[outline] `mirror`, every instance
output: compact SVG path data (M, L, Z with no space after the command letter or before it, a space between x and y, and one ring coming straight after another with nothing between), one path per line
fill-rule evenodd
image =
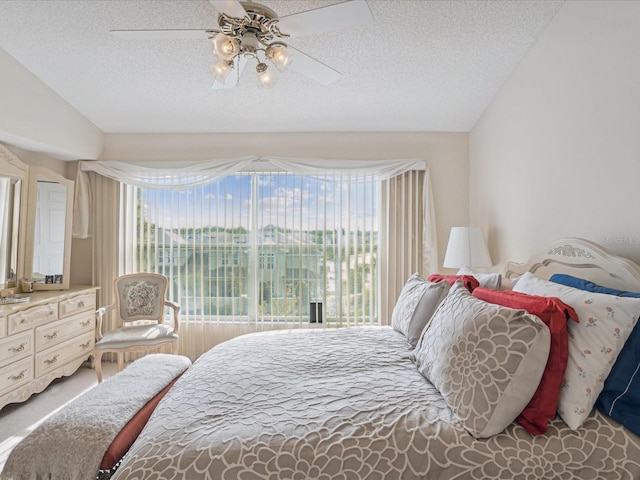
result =
M57 290L69 288L72 210L73 206L73 190L74 182L46 169L39 167L32 167L29 174L28 197L28 219L27 242L25 254L25 276L33 281L33 290Z
M28 167L4 146L0 145L0 289L17 288L17 280L23 276L23 265L21 252L23 251L25 238L24 232L26 219L21 207L26 204L26 191L24 185L28 172Z

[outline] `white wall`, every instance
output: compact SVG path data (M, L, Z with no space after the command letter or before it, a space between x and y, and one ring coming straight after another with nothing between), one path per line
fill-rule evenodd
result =
M470 165L470 223L487 228L493 261L501 265L510 260L522 261L558 237L575 236L595 241L611 251L640 261L640 223L637 219L640 208L640 8L640 2L586 1L568 1L563 5L542 36L512 75L469 135Z
M102 148L102 132L94 125L5 51L0 48L0 142L36 152L49 152L57 158L66 159L81 158L96 159Z

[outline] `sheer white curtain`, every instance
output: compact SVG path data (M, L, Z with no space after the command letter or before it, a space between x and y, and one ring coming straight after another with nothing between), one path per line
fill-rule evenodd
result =
M136 188L173 190L178 195L189 187L204 185L242 171L261 171L286 172L319 178L344 175L356 183L374 180L380 185L378 211L380 234L377 254L379 258L376 282L378 286L377 305L373 306L380 323L388 325L393 305L407 277L416 271L426 275L435 270L437 255L435 243L435 220L426 162L419 160L370 161L350 161L245 157L224 161L215 161L184 165L168 163L152 167L116 162L81 162L76 186L75 235L82 237L93 235L96 264L94 270L96 284L102 287L101 298L111 299L111 283L117 274L130 271L134 262L131 244L136 228L131 207L127 202L136 196L131 194ZM194 359L215 344L243 333L276 328L289 328L288 324L274 321L271 315L254 315L254 320L246 322L188 322L181 324L181 351ZM264 227L270 222L265 213L251 211L249 220ZM256 271L263 266L259 262L273 262L266 250L252 257ZM352 266L366 257L366 253L362 252L350 260ZM184 309L186 319L194 308L186 298ZM164 242L155 231L155 238L149 242L160 245ZM88 208L87 198L99 199ZM300 248L300 234L296 244L287 248ZM122 182L120 196L117 191L118 182ZM191 239L192 246L202 240ZM291 216L300 218L301 210ZM129 215L127 222L117 221ZM310 270L300 269L308 276ZM364 312L362 302L357 306ZM116 225L122 225L123 230L119 231ZM254 285L254 292L261 288Z
M420 171L412 170L383 181L381 191L380 264L380 311L381 324L390 324L392 310L406 280L415 272L426 278L429 274L437 272L437 262L438 256L436 239L435 216L428 169Z
M84 190L84 194L81 198L87 211L92 213L86 217L86 222L83 226L85 233L82 238L88 238L91 243L93 252L91 261L92 273L92 284L100 287L97 293L97 303L99 307L113 303L113 281L120 273L120 241L119 222L121 207L121 197L120 182L93 172L87 172L80 177L83 184L79 187ZM115 328L112 315L108 313L102 327L104 331ZM104 359L113 360L113 354L107 354ZM77 199L73 210L78 206ZM79 188L76 183L76 195Z

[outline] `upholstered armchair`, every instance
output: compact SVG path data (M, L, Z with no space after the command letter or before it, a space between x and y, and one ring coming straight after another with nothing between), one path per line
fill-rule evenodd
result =
M102 382L102 371L101 358L104 353L112 352L117 354L118 371L122 370L124 363L124 353L129 352L163 349L168 345L172 345L172 353L178 354L178 339L180 305L166 300L167 278L162 274L140 273L120 276L114 280L114 303L99 308L96 312L96 339L93 354L98 381ZM102 333L102 325L105 314L110 311L114 312L116 328ZM164 324L165 306L173 310L173 327Z

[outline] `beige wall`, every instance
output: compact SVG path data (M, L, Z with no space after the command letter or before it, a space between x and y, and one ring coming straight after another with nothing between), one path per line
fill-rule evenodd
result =
M104 150L100 160L139 161L179 160L190 161L220 158L230 158L251 155L338 159L374 159L419 158L427 160L430 170L435 203L440 266L444 255L450 227L467 224L469 199L468 194L468 135L464 133L353 133L202 134L105 134Z
M49 152L52 156L63 159L78 158L96 158L102 148L103 133L63 99L0 47L0 113L0 142L9 145L19 145L23 148L37 152Z
M310 133L276 134L173 134L105 135L105 147L101 159L125 161L152 161L164 160L191 161L252 155L272 155L292 157L367 159L418 158L427 160L430 170L435 204L440 266L444 255L450 226L467 224L469 214L468 179L468 135L464 133ZM92 280L91 261L93 246L93 239L74 239L72 246L71 282L75 284L90 284ZM37 153L9 147L16 155L30 165L43 166L74 180L77 162L65 162Z
M367 159L418 158L427 160L430 168L436 214L439 259L441 264L451 226L467 224L469 217L468 133L386 133L382 132L368 133L191 134L105 134L4 51L0 49L0 125L0 142L6 145L28 164L46 167L73 180L78 162L62 162L71 158L151 161L164 160L189 161L250 155L271 155L293 157ZM92 239L86 240L74 240L72 249L71 278L72 283L91 283Z
M75 173L74 173L68 171L69 163L64 161L52 158L44 154L25 150L9 145L5 145L8 149L27 165L32 166L44 167L58 174L70 179L74 179Z
M640 2L572 1L564 4L545 32L513 74L469 135L470 162L470 222L487 229L492 257L500 266L509 260L525 261L532 251L540 250L550 241L559 237L576 236L595 241L611 251L640 261L640 197L638 193L640 171Z

